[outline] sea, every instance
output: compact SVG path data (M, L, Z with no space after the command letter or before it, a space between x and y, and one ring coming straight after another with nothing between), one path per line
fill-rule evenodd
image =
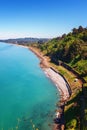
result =
M57 104L60 98L59 92L56 87L50 79L46 76L44 72L40 67L39 62L40 64L40 61L35 54L34 54L27 48L2 42L0 42L0 130L52 130L53 124L53 120L55 113L56 108L57 110L56 102Z

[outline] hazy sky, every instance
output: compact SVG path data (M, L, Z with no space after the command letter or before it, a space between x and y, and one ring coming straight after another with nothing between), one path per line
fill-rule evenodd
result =
M87 27L87 0L0 0L0 39L8 38L25 37L54 37L64 34L62 33L67 33L71 31L73 29L71 28L77 27L81 25L84 27Z

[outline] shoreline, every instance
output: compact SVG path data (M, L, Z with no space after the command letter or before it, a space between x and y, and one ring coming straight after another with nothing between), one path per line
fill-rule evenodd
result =
M52 80L52 81L55 85L60 93L61 97L62 95L62 100L65 101L67 101L69 99L70 95L70 93L67 87L68 86L69 88L69 84L63 79L65 78L61 77L63 76L59 74L54 68L50 66L47 60L42 54L42 53L31 47L29 47L29 50L33 52L40 60L40 66L43 70L44 71L46 76Z
M28 50L29 47L23 45L11 43L7 43L9 44L22 47L25 48L27 48Z

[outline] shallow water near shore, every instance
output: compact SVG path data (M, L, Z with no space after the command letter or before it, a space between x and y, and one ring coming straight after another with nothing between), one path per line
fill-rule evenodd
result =
M58 102L59 98L59 93L57 89L51 81L51 80L47 78L45 74L42 70L39 65L39 59L30 51L26 48L21 47L5 43L0 43L0 130L36 130L38 127L38 130L50 130L53 128L49 125L51 124L52 126L53 121L53 117L55 113L56 105L54 105Z

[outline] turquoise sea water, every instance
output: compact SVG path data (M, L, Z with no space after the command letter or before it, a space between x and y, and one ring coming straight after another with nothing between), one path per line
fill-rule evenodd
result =
M9 44L4 43L0 43L0 130L36 130L37 127L40 130L51 130L51 126L48 125L51 124L53 120L53 116L55 112L56 106L55 104L58 102L59 98L59 93L56 88L51 81L47 78L42 70L39 66L39 60L32 52L25 48Z

